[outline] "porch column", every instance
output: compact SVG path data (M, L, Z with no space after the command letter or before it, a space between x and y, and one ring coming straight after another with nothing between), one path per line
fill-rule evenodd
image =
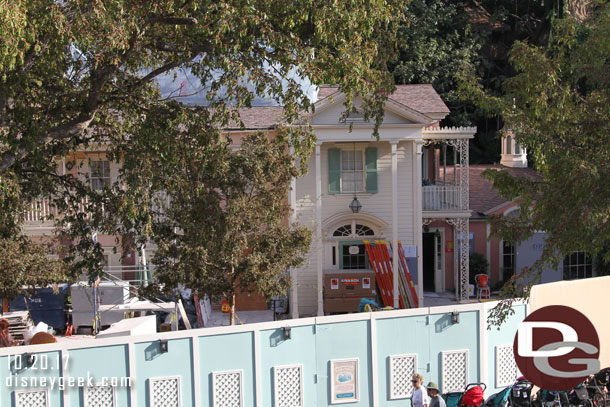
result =
M397 172L397 141L391 141L391 154L392 176L392 235L393 259L392 263L393 279L393 307L398 310L399 306L399 298L398 275L398 259L400 258L398 254L398 217L397 213L398 207L398 195Z
M418 282L417 286L418 302L418 307L424 307L423 276L423 235L422 224L423 220L422 207L422 169L423 141L415 141L416 157L416 166L415 164L416 178L414 204L417 213L414 227L416 232L417 256Z
M324 316L323 297L323 257L322 226L322 210L321 205L322 193L321 170L321 159L320 155L321 153L320 149L321 143L317 142L315 149L316 193L316 245L315 245L317 253L317 289L318 309L317 316Z
M298 301L298 276L297 272L293 267L290 270L291 283L290 298L290 305L291 315L293 319L299 318ZM296 178L291 179L291 188L289 196L290 205L292 210L289 222L291 228L296 222ZM290 146L290 153L292 157L294 154L294 147Z

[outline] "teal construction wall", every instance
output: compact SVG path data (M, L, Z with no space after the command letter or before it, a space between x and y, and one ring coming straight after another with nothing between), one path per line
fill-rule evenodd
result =
M391 376L390 358L397 355L416 355L416 372L422 373L425 382L436 381L444 391L451 378L443 379L443 352L467 352L466 382L487 382L487 395L496 392L496 347L511 345L518 325L526 316L526 306L514 306L515 313L499 328L487 329L487 317L491 304L485 303L455 306L345 315L273 322L232 327L210 328L142 336L64 342L56 344L0 349L0 378L3 388L0 394L0 407L23 407L15 403L15 390L47 391L48 407L85 406L83 388L78 386L51 389L50 385L24 388L7 386L9 379L32 378L54 380L92 376L96 385L104 378L130 378L130 386L117 386L114 390L114 404L99 404L119 407L152 406L150 387L155 378L179 378L179 397L181 406L214 406L213 384L215 375L234 371L241 375L241 398L243 407L275 406L275 397L283 394L275 387L275 369L297 366L302 371L302 383L296 389L302 394L303 406L331 406L331 360L356 359L358 363L358 400L347 404L354 406L409 406L409 398L392 399L391 379L410 383L410 377ZM43 369L23 366L19 372L13 372L8 359L25 358L24 350L47 359L48 365ZM167 340L168 352L161 352L160 339ZM459 323L453 323L451 317L453 311L459 311ZM284 327L290 327L290 339L284 339ZM516 368L511 367L511 375L516 376Z

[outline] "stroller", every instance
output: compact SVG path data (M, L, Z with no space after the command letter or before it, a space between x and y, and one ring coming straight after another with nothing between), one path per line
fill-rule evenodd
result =
M522 376L511 386L511 390L509 396L509 402L512 407L530 407L532 403L531 402L531 392L534 385L529 381L523 376Z
M566 391L552 391L541 389L536 393L536 400L531 403L536 407L569 407L570 405Z
M592 399L590 398L588 389L584 384L580 384L568 392L568 397L570 405L577 407L594 407L595 405Z
M588 379L585 383L585 385L589 393L589 397L593 402L594 406L598 407L600 406L605 407L606 403L606 394L610 389L610 368L605 368L599 372Z
M511 387L509 386L499 392L494 394L489 397L485 403L485 407L507 407L509 402L508 400L511 392Z
M471 383L466 386L464 392L450 392L442 395L446 403L447 407L482 407L484 404L484 398L483 394L486 387L485 383Z

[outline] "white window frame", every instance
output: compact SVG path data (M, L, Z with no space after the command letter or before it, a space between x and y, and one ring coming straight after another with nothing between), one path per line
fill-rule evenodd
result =
M95 190L102 190L106 185L105 179L107 181L107 186L112 186L111 164L109 160L89 160L89 174L91 187ZM94 176L93 172L94 166L98 164L98 163L102 163L102 167L104 167L106 162L108 166L108 177L103 176L104 168L102 168L102 176ZM94 179L99 180L102 187L98 187L94 186Z
M366 160L365 149L356 147L356 149L340 149L340 190L342 194L366 193ZM343 170L343 161L344 153L354 153L358 154L359 153L362 160L362 170ZM356 174L361 173L362 183L362 189L354 191L346 191L344 188L344 174Z

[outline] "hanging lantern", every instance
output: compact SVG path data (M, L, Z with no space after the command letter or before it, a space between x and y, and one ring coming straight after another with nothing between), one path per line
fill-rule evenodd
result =
M353 199L349 205L349 207L353 213L358 213L362 207L362 205L359 200L358 201L356 194Z

